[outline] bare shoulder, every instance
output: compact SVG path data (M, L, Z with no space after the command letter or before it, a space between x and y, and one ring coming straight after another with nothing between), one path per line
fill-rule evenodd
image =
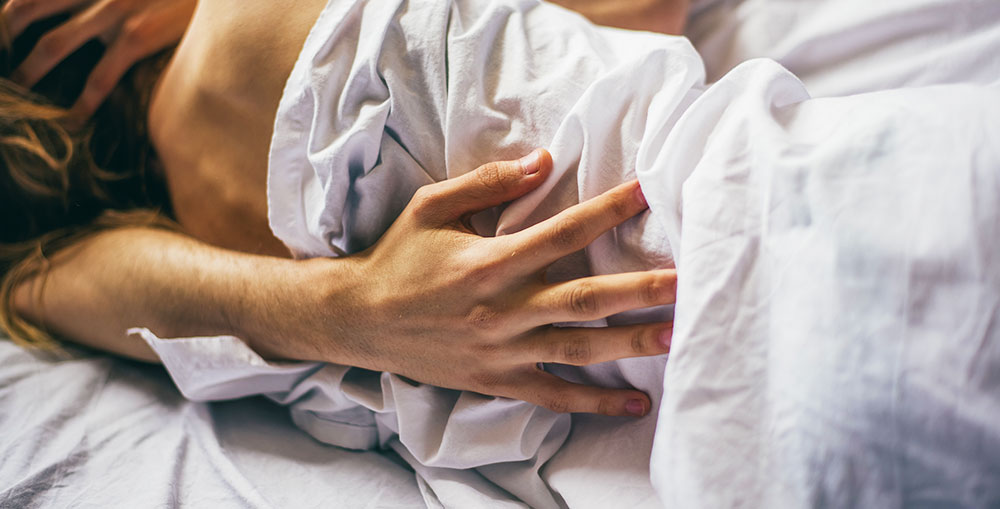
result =
M308 33L325 2L308 0L299 2L276 0L201 0L190 26L154 90L148 116L151 140L163 165L168 186L177 219L188 232L201 240L232 249L279 254L285 250L271 234L267 224L266 189L268 151L274 119L285 83Z

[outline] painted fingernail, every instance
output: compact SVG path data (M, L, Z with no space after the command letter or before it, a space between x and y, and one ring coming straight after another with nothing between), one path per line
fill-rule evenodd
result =
M539 149L536 149L526 156L525 156L519 160L520 163L525 175L531 175L536 173L540 170L541 164L541 154Z
M672 337L672 329L667 329L660 333L658 341L662 349L666 351L669 351L671 345Z
M645 404L642 400L636 399L631 399L626 402L625 407L626 412L631 415L640 417L645 415L646 411Z
M648 203L640 186L638 184L636 187L636 193L638 198L642 204L644 206L648 207Z

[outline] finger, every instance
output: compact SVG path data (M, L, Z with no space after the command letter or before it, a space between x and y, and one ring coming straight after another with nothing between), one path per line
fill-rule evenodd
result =
M29 88L33 86L62 61L88 41L95 38L118 21L104 13L100 6L95 6L79 14L42 36L26 58L11 75L12 80Z
M590 413L614 416L630 416L639 417L647 414L651 405L648 396L638 390L618 389L610 389L571 383L556 376L537 369L532 369L530 373L520 378L518 389L508 396L538 405L559 413Z
M454 221L468 214L478 212L515 199L526 194L540 185L551 170L552 166L551 156L545 149L537 149L520 160L488 163L470 173L423 188L422 199L414 203L414 213L427 213L427 218L435 222L444 223Z
M584 248L605 232L646 209L647 205L637 181L632 181L618 186L596 197L567 209L551 218L519 232L506 236L505 241L513 243L513 251L525 253L535 258L539 266L545 266L569 254Z
M71 10L75 7L83 4L88 0L11 0L3 6L2 12L8 26L10 39L14 41L29 26L33 23L63 12Z
M117 39L94 68L88 78L83 90L72 108L73 115L82 118L87 118L92 115L114 89L117 84L136 61L135 49Z
M614 327L587 328L565 327L547 327L519 339L515 347L523 356L522 362L528 363L535 362L558 363L579 366L583 366L627 358L668 354L672 335L672 324L655 323Z
M540 323L546 323L595 320L625 311L674 303L676 293L676 271L671 269L595 276L549 285L543 290L529 297L524 307L536 315L531 318Z
M87 118L97 110L121 79L136 62L161 50L172 44L182 36L191 13L189 8L179 4L174 8L148 12L144 15L128 21L90 74L84 88L72 109L74 115L80 118Z

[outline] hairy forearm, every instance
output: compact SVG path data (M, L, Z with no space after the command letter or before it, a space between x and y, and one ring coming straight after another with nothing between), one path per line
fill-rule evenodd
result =
M156 356L141 339L125 334L129 327L147 327L161 337L181 337L230 334L239 336L265 357L311 359L320 357L317 347L285 326L316 307L320 292L312 291L317 285L331 281L316 281L321 267L324 275L336 268L337 260L298 261L239 253L210 246L178 233L145 228L125 228L97 234L52 256L50 268L45 274L20 286L15 293L15 307L21 315L64 338L92 347L135 358L156 361Z

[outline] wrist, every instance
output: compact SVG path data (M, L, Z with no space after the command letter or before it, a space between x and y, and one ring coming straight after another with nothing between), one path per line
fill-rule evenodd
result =
M269 259L268 267L250 275L248 290L238 309L240 315L233 318L233 328L253 349L266 358L328 362L350 364L350 356L345 341L349 333L349 315L354 314L345 303L352 276L348 259L316 258L304 260Z

